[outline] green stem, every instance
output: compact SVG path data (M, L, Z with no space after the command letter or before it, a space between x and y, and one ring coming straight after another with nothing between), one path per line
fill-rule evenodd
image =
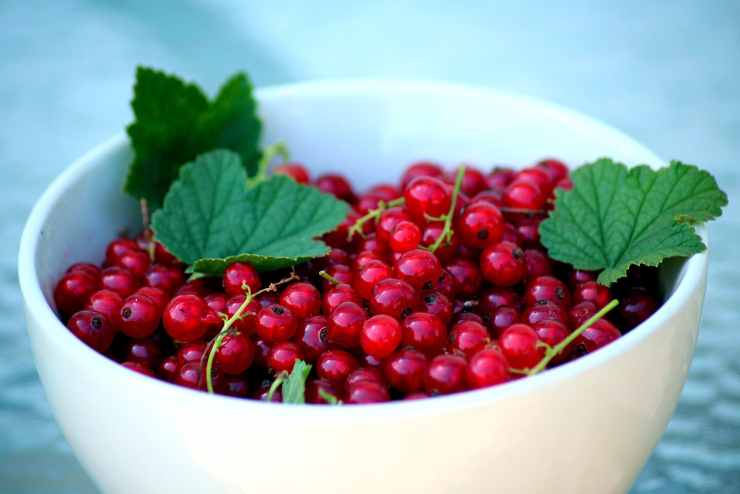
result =
M323 278L331 283L336 286L340 284L340 281L334 277L324 270L320 270L318 274Z
M453 234L452 225L458 197L460 192L465 171L465 167L463 164L458 170L456 177L449 210L447 214L444 217L444 224L442 232L432 245L427 249L434 253L441 245L443 241L450 242Z
M265 148L262 154L262 156L258 164L258 168L256 174L248 180L249 185L253 186L266 179L269 166L275 157L281 157L284 162L286 162L290 160L289 152L286 145L282 142L278 142Z
M526 373L531 376L545 369L551 360L565 349L571 343L587 329L613 309L620 303L615 299L601 309L589 319L582 324L562 341L553 347L547 349L545 355L538 364Z
M267 394L266 401L271 402L273 398L274 394L283 383L288 375L287 372L284 371L277 375L269 389Z
M342 405L342 401L333 395L329 393L323 389L319 388L318 392L320 397L324 399L328 404L333 405Z
M354 234L358 234L363 236L363 228L366 223L371 220L378 220L381 214L389 208L399 206L405 204L405 199L401 197L387 202L380 200L377 208L370 210L366 214L355 221L348 231L347 240L351 240Z

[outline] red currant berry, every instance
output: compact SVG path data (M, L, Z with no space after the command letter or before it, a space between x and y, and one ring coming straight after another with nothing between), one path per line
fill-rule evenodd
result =
M160 362L158 369L159 376L166 381L170 382L174 382L176 378L178 370L177 356L169 356L164 359Z
M123 361L135 362L139 363L151 369L156 369L161 360L161 355L162 351L158 342L151 338L141 339L131 340L125 344L123 354L124 356Z
M288 176L298 183L303 184L310 183L309 174L305 166L300 163L294 162L289 163L285 163L276 167L272 170L274 174Z
M65 274L68 274L76 272L82 272L94 278L99 280L102 272L101 268L91 263L86 263L82 262L73 264L66 270Z
M256 331L256 324L257 314L262 308L259 300L253 299L241 313L240 317L235 320L232 326L241 333L247 336L253 335ZM226 302L226 307L223 312L230 318L234 316L244 302L246 297L243 293L230 298Z
M120 310L119 325L119 329L128 336L134 338L144 338L153 334L159 325L162 314L162 307L154 300L145 296L135 294L126 298Z
M598 310L595 304L590 301L585 301L572 306L568 313L570 322L574 328L579 326L595 315ZM560 322L565 322L561 320Z
M185 387L198 390L198 389L202 389L201 382L201 366L199 362L191 362L180 367L175 378L175 384Z
M404 190L412 180L418 177L431 177L440 178L444 177L444 171L438 164L428 161L420 161L412 164L407 167L401 179L401 186Z
M488 185L485 177L481 171L470 165L466 165L461 186L461 191L466 195L471 197L488 188ZM454 183L459 167L447 176L447 179L450 184L454 184Z
M226 293L231 296L239 295L244 293L243 285L247 285L253 294L261 288L261 281L257 272L250 264L237 262L227 267L223 275L223 286Z
M441 274L433 284L432 289L444 295L449 299L453 299L456 294L455 291L455 282L452 276L446 269L442 269Z
M129 271L118 267L110 267L102 270L101 281L102 287L116 292L122 297L126 297L135 292L140 285L135 275Z
M136 276L140 278L144 277L149 269L150 261L149 255L145 252L138 250L132 250L124 253L119 257L114 265L127 270L134 274Z
M116 328L120 326L119 315L120 310L124 300L115 292L103 289L96 292L91 295L87 304L86 308L97 312L104 315L109 322Z
M226 296L222 293L214 293L204 297L204 301L209 308L218 314L221 313L226 315L227 309L227 300Z
M455 294L462 297L471 297L475 295L479 292L482 280L480 271L476 263L468 259L463 258L459 258L450 262L445 269L452 277Z
M156 377L155 373L150 369L144 365L138 362L127 362L120 364L125 368L143 375L150 377Z
M333 385L340 388L343 387L345 381L351 372L358 368L359 364L356 358L351 354L342 350L328 350L319 356L316 365L316 371L319 377L328 381Z
M177 266L181 265L178 259L165 248L162 244L158 242L154 242L155 247L154 254L154 258L155 262L162 265L173 266Z
M504 190L514 179L517 173L512 168L506 167L496 167L487 178L487 184L490 189L499 190Z
M196 342L194 343L187 343L179 347L176 355L179 368L188 363L200 363L206 350L206 345L202 342Z
M537 334L539 339L548 345L552 347L556 346L568 336L569 332L566 326L558 321L548 320L540 322L533 326L533 328Z
M566 351L570 350L570 356L577 356L587 353L591 353L618 339L621 335L620 331L613 325L606 320L602 319L597 321L582 333L571 343Z
M490 337L486 328L478 322L474 321L460 321L451 329L450 337L452 348L461 352L469 357L473 355L485 347L490 341Z
M103 314L92 310L81 310L73 315L67 322L67 326L71 333L73 334L84 343L98 352L103 353L109 349L113 341L116 331L112 324L107 320Z
M392 387L403 393L413 393L424 389L428 362L423 353L412 349L403 349L386 359L383 364L383 372L385 377Z
M356 292L364 299L369 299L372 295L373 287L379 282L392 276L392 271L390 267L382 261L374 260L366 263L356 271L353 282L353 286Z
M389 243L391 248L394 252L402 253L417 248L421 241L422 231L414 222L404 220L397 223L391 235Z
M307 403L314 404L329 404L321 394L327 394L333 396L337 401L340 397L340 394L336 389L329 381L322 379L312 379L307 382L305 394Z
M348 265L335 264L327 267L326 272L331 278L333 278L341 284L351 285L353 280L353 274L351 269ZM330 290L334 283L324 279L323 290L325 291Z
M267 364L275 373L286 372L291 372L296 361L303 358L302 352L300 347L298 344L288 341L280 342L272 346L267 356Z
M176 295L195 295L203 298L214 292L210 284L209 278L200 278L188 282L181 286L176 293Z
M377 261L384 262L385 257L372 252L366 251L361 251L354 259L352 265L355 270L359 270L369 263L373 261Z
M499 345L506 359L514 368L521 369L530 369L536 366L545 355L545 349L533 328L525 324L514 324L503 331L499 339Z
M354 302L344 302L333 310L327 320L328 326L328 341L332 344L340 346L344 348L351 349L359 348L363 324L367 318L367 314L361 306Z
M106 249L105 258L105 266L112 266L117 265L121 256L128 252L134 252L141 251L136 241L125 238L118 238L109 243Z
M526 264L524 260L524 253L517 245L510 242L503 241L503 242L489 246L483 251L480 262L483 275L487 281L496 286L512 286L523 280L526 273Z
M427 216L438 217L447 214L450 208L451 197L447 186L442 180L428 176L416 177L405 187L404 192L405 204L408 211L415 219L422 222L426 221Z
M82 271L77 271L66 274L58 283L54 291L54 299L56 307L63 316L68 316L82 309L87 303L91 295L97 291L100 287L100 280Z
M492 348L484 348L471 357L466 369L466 382L470 389L477 389L492 386L506 382L512 377L509 371L509 364L506 358L498 349Z
M577 304L581 302L588 301L593 302L596 306L598 310L608 304L612 300L612 295L609 288L596 282L585 282L575 288L574 293L574 302Z
M324 314L331 314L332 311L343 302L350 302L361 303L361 299L353 288L348 284L343 283L330 287L324 294L322 300L322 310Z
M390 242L391 235L397 224L402 221L409 220L410 217L404 208L398 207L394 207L386 210L379 217L375 230L377 239L386 244Z
M465 390L466 381L466 374L467 362L463 357L456 355L447 354L439 355L431 360L427 369L426 378L426 389L429 394L447 394Z
M508 306L500 306L495 311L492 318L490 320L490 325L494 334L498 337L503 330L516 323L520 322L520 314L515 308Z
M242 398L246 398L248 396L249 388L247 380L243 376L225 375L222 380L216 392L223 395Z
M404 281L417 288L420 288L426 285L431 289L433 283L438 279L441 274L441 266L437 257L432 253L426 250L418 249L413 249L402 254L400 258L394 263L394 271L399 278Z
M511 208L531 210L541 210L545 204L546 196L542 191L535 183L528 181L520 181L518 180L508 185L504 193L504 202L507 207Z
M209 313L215 315L212 311L201 298L195 295L180 295L173 298L166 307L162 318L165 330L175 341L190 342L197 340L204 336L209 329L208 319Z
M447 330L444 322L437 317L431 314L423 312L416 312L405 318L403 322L403 344L415 348L430 357L441 353L447 342Z
M216 351L215 360L221 371L227 374L237 375L246 371L253 363L256 350L254 343L249 338L239 332L225 335Z
M574 288L581 284L588 282L594 281L595 282L597 278L597 274L593 271L577 270L572 270L569 275L569 280L570 286Z
M184 276L182 271L178 268L171 266L156 264L151 266L145 276L146 284L147 286L160 289L169 294L173 294L178 288L184 284Z
M542 168L549 172L551 179L553 183L568 177L569 173L569 170L566 164L559 160L550 158L538 162L537 166Z
M444 223L440 222L434 222L427 224L422 233L421 245L428 248L435 243L444 230ZM435 252L435 255L440 259L444 261L448 261L454 258L459 244L457 235L453 235L452 239L449 242L443 241Z
M558 279L550 276L540 276L532 280L527 284L524 295L524 302L528 305L534 305L542 301L549 301L564 307L570 307L570 292L564 283Z
M507 288L495 287L484 291L479 300L479 308L483 314L494 312L498 307L502 306L519 307L520 305L519 295L514 290Z
M373 313L378 314L385 314L399 319L410 314L417 305L417 297L414 288L409 284L404 281L393 278L388 278L376 284L373 290L373 294L370 300L370 307Z
M297 318L305 318L319 313L321 306L321 295L315 286L309 283L299 282L290 285L284 289L280 297L280 304L289 309Z
M377 367L360 367L352 372L347 378L345 384L346 386L350 386L361 381L373 381L385 385L385 380L382 372Z
M346 403L351 404L367 404L385 402L390 400L390 396L386 387L379 383L371 381L361 381L359 382L347 387L346 398Z
M554 320L565 324L568 320L568 315L563 307L548 301L541 301L534 305L527 308L523 314L522 317L523 322L532 325L545 320Z
M274 304L263 308L257 313L256 322L256 328L260 338L269 344L289 340L297 333L297 319L290 310L283 306L278 304Z
M402 333L401 324L394 318L386 315L380 314L372 317L364 321L361 331L360 341L363 351L368 354L380 359L384 358L393 353L401 341Z
M369 212L378 208L380 200L380 197L374 194L370 193L366 193L359 197L354 205L355 210L361 215L363 216Z
M621 319L626 325L628 329L632 329L643 322L657 310L658 301L646 291L641 289L633 289L626 294L623 298L619 310L619 315Z
M459 234L464 245L475 248L483 248L488 245L497 243L501 240L504 230L504 221L503 216L497 207L487 202L479 201L481 202L474 202L467 206L462 214L457 220L455 233Z
M445 324L449 322L452 316L453 306L448 297L439 292L433 291L426 291L421 294L421 306L423 311L431 314L437 317L445 323Z
M550 261L546 255L541 251L537 249L526 249L524 252L524 257L527 270L527 276L529 280L542 276L547 276L552 274L552 266Z
M317 178L315 182L316 187L322 192L334 195L334 196L351 204L355 202L355 194L349 181L344 176L333 174L326 174Z
M518 172L516 177L515 182L527 182L537 186L545 196L548 196L552 191L554 184L550 174L544 168L538 167L529 167Z
M325 317L320 315L307 318L304 322L298 335L302 353L308 362L314 362L322 352L328 349L328 324Z

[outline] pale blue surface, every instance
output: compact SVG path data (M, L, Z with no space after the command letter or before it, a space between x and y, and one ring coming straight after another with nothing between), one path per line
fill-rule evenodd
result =
M49 181L74 158L121 129L130 117L128 106L134 66L142 62L186 74L212 89L233 70L247 68L258 85L315 78L356 76L442 79L491 85L544 98L584 111L625 130L665 157L697 163L713 172L733 201L725 216L711 227L712 248L709 291L698 349L678 412L636 486L635 493L740 493L740 309L740 277L736 246L740 238L740 164L740 2L641 2L518 2L516 6L477 1L452 8L453 2L339 2L152 2L141 0L122 2L44 2L0 1L0 101L4 127L0 132L0 239L0 423L0 493L96 493L68 448L52 418L33 367L23 324L15 271L17 242L27 211Z

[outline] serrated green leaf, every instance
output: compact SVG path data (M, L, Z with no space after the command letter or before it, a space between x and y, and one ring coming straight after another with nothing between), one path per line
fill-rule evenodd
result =
M694 166L674 161L669 166L657 171L643 165L629 169L624 165L604 158L575 170L572 175L573 191L558 190L554 210L540 226L541 241L553 258L570 264L579 269L602 270L597 281L607 286L623 276L631 265L640 264L656 266L666 257L686 257L702 251L706 248L692 226L716 218L727 203L727 196L719 189L715 180L709 173Z
M346 217L348 210L347 204L312 187L301 185L287 177L277 175L247 189L247 175L237 154L227 150L218 150L204 154L182 168L179 179L173 184L165 199L163 208L153 215L152 224L156 237L172 253L190 266L192 271L207 274L221 274L228 265L237 260L248 261L261 271L280 269L326 254L328 250L325 244L316 238L336 227Z
M261 131L261 123L256 113L256 103L252 95L252 87L244 74L237 74L224 84L212 104L198 86L183 81L175 76L146 67L137 68L132 107L135 119L127 128L135 156L129 171L123 190L137 199L146 199L151 210L159 208L171 184L177 179L179 168L202 153L217 148L231 149L239 153L249 174L255 173L259 157L258 143Z
M295 363L291 372L282 384L282 403L305 404L305 388L306 382L311 370L312 366L299 359Z

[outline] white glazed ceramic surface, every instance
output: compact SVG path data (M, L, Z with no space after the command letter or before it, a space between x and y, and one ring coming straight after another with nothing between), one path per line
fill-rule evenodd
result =
M686 263L666 268L663 278L671 297L651 319L607 348L539 376L480 391L420 401L363 406L328 407L279 405L214 396L179 388L129 371L88 349L64 328L49 305L53 285L70 262L100 260L105 245L124 226L136 226L136 205L119 191L131 154L124 137L118 137L82 157L51 185L33 210L21 242L19 270L29 330L38 370L56 417L82 464L105 493L200 493L426 493L621 493L627 491L662 433L674 409L687 372L695 342L706 282L706 254L696 255ZM266 129L265 143L285 140L296 158L306 163L314 174L336 169L348 175L360 188L381 180L395 180L405 165L416 159L431 158L453 165L464 159L487 167L494 162L526 165L544 156L557 156L574 165L606 155L632 163L662 164L655 155L620 132L564 108L490 90L440 84L341 81L300 84L257 91Z

